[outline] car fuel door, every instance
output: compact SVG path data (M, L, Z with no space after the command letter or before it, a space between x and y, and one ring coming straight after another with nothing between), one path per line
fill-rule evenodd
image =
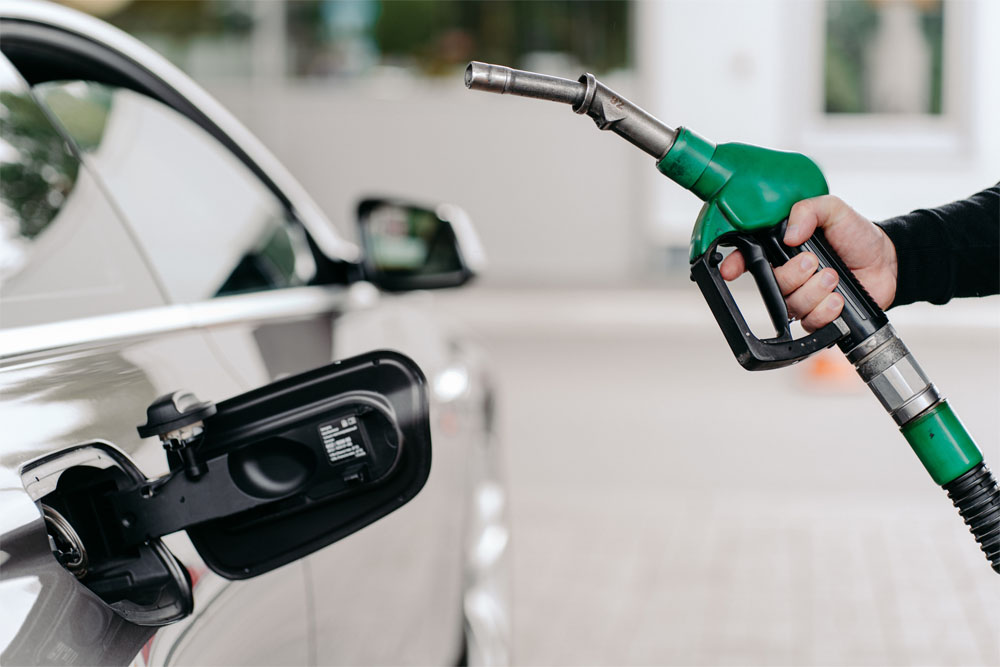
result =
M431 448L425 378L413 360L392 351L374 351L290 377L215 404L199 400L183 390L160 397L147 410L147 423L139 427L140 436L159 436L166 450L170 471L162 477L95 489L97 514L87 527L105 543L131 549L184 529L209 568L227 579L243 579L262 574L342 539L405 504L420 491L430 472Z

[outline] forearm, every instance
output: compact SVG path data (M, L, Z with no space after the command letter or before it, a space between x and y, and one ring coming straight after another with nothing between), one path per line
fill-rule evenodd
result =
M954 297L981 296L1000 293L1000 183L966 199L932 209L923 209L878 223L894 244L898 259L897 287L892 307L922 300L941 305Z

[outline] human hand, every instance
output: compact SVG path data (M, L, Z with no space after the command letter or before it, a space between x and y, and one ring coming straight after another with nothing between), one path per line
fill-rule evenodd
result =
M896 291L897 259L895 247L883 230L858 213L838 197L827 195L797 202L792 208L784 238L785 245L795 247L808 240L819 226L823 229L827 241L868 292L880 308L885 309L892 303ZM804 330L811 332L824 326L838 317L844 305L843 296L832 292L839 281L836 271L828 267L817 273L818 261L813 253L803 252L773 271L791 315L801 320ZM721 263L720 272L723 278L730 281L740 276L746 269L744 257L736 250Z

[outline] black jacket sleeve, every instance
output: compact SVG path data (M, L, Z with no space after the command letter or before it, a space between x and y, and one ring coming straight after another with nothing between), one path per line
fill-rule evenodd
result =
M942 304L954 297L983 296L1000 293L1000 183L968 198L933 209L923 209L878 223L895 245L898 262L897 288L895 298L890 307L921 301Z

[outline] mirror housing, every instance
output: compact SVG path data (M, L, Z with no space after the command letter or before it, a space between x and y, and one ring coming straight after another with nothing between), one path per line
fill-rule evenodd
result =
M466 283L478 274L486 263L480 242L466 213L456 206L444 204L431 208L391 199L371 198L360 201L357 217L361 242L364 251L363 268L365 279L387 291L402 291L456 287Z

